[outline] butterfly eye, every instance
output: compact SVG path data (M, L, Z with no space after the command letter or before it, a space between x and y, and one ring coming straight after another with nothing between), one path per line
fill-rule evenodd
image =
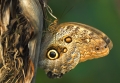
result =
M59 58L59 55L57 51L53 49L51 50L49 50L47 54L47 57L52 60Z

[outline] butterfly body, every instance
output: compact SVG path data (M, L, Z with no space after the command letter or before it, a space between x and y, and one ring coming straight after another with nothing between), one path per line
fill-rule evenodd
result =
M110 50L112 47L112 43L110 39L102 32L94 28L84 24L73 22L67 22L56 26L54 31L48 32L46 32L46 33L43 40L39 63L39 66L44 69L48 76L48 77L53 78L59 78L67 72L74 68L80 62L82 62L90 59L102 57L108 55ZM54 28L53 25L52 27ZM53 32L55 33L52 33Z

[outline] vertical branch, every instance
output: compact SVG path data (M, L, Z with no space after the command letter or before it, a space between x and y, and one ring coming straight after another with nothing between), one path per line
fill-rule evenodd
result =
M32 82L33 83L35 83L35 79L37 70L38 62L40 51L40 46L42 34L43 20L43 14L42 10L41 5L38 0L22 0L18 1L20 2L20 7L22 8L22 12L30 22L33 27L34 27L34 31L35 35L33 39L29 42L28 47L29 45L29 53L30 57L32 60L33 61L35 70L34 75Z

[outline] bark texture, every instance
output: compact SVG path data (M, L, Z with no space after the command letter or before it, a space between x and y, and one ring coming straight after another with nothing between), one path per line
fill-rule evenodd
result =
M42 9L39 1L37 0L0 0L0 83L31 83L32 79L34 81L32 83L36 82L35 81L35 77L34 80L33 77L36 75L38 59L40 50L40 44L42 35L43 19Z

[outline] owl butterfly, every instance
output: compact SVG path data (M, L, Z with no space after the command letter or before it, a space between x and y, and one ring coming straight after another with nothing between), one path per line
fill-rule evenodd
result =
M75 68L78 63L83 62L87 60L93 59L96 58L103 57L109 54L109 52L112 48L113 45L111 39L110 41L109 37L99 30L90 26L80 23L74 22L70 22L62 23L58 25L57 24L57 20L55 20L49 27L49 32L46 32L41 45L41 52L39 62L39 67L43 69L44 69L47 74L48 77L53 78L60 78L66 73L70 71L70 70Z

